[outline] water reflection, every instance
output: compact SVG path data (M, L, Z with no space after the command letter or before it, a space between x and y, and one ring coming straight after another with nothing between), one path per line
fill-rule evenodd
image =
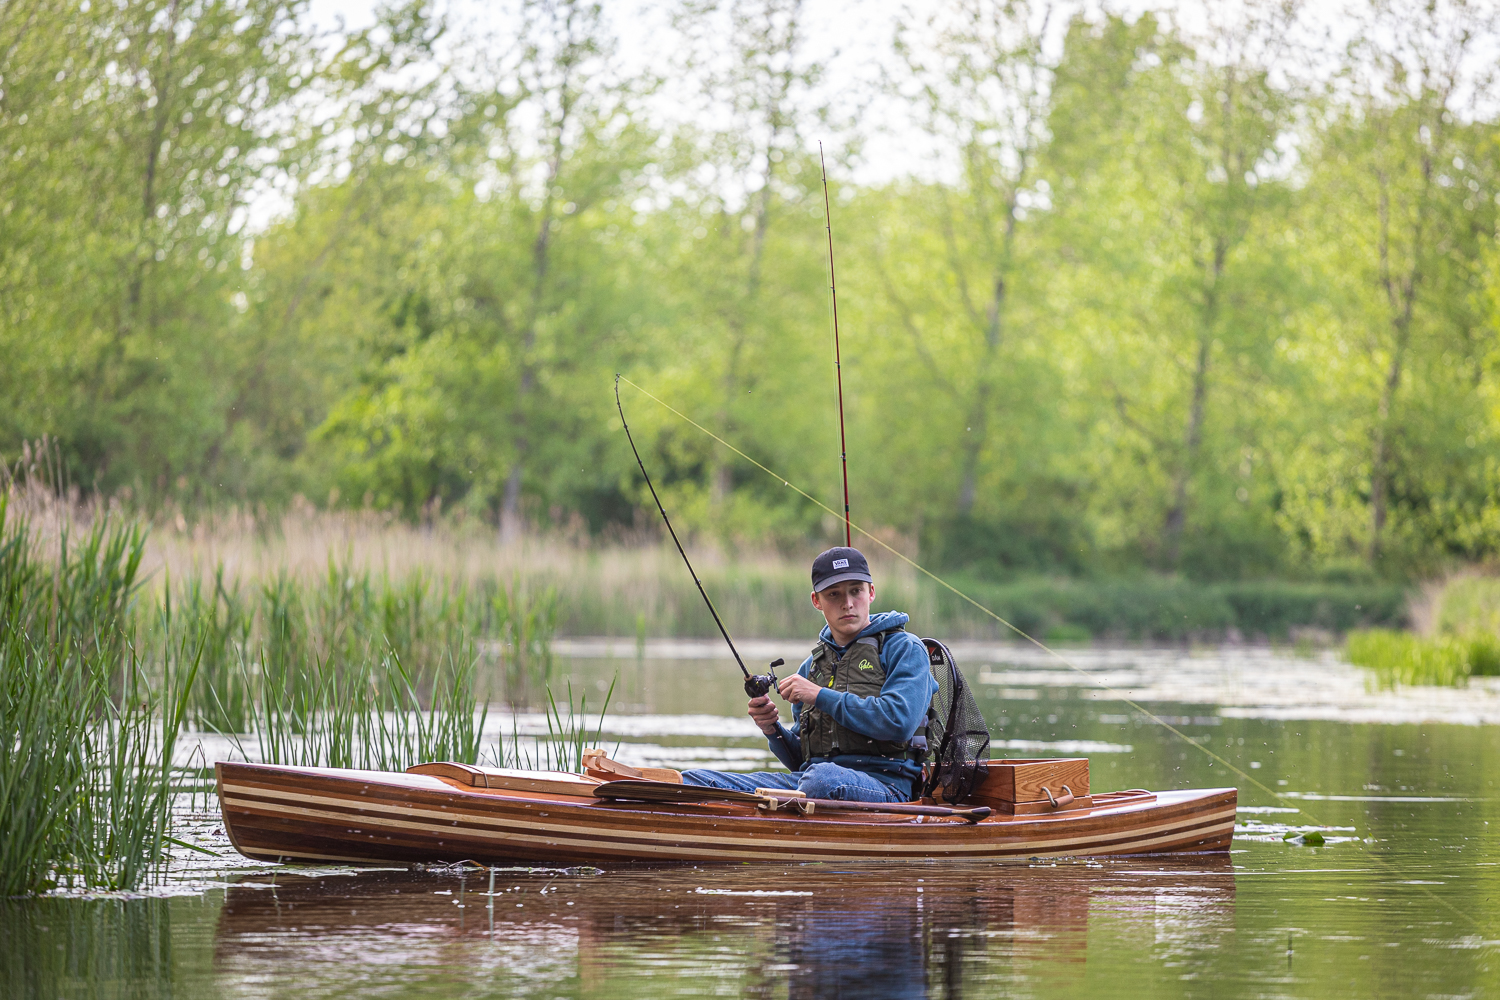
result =
M0 899L0 996L8 998L109 997L114 998L171 996L174 982L193 973L192 931L181 934L182 925L193 925L191 911L203 909L201 899L83 899Z
M1131 948L1194 950L1212 948L1234 925L1235 882L1227 860L1073 863L968 867L956 865L741 865L730 868L621 869L601 874L498 872L491 895L489 876L386 872L353 879L281 876L275 890L229 888L215 933L215 963L222 982L242 984L244 995L339 995L398 985L404 995L436 995L459 987L483 995L614 996L660 994L663 976L675 984L670 992L717 992L753 996L901 998L992 994L989 983L1042 986L1080 980L1089 957Z

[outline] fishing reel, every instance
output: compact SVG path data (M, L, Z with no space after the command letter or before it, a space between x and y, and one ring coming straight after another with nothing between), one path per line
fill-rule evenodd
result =
M770 663L768 673L761 675L746 675L744 682L745 691L752 698L765 696L777 683L775 668L784 665L784 659L778 658Z

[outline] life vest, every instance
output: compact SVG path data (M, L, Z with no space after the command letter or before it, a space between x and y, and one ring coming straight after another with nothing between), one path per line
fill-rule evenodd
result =
M936 688L922 724L908 742L875 740L841 726L831 716L812 705L804 705L798 720L804 768L815 758L853 754L901 759L927 765L919 793L923 796L941 795L946 802L964 802L985 777L991 735L970 689L947 646L937 639L923 638ZM813 649L809 676L815 683L862 697L879 696L886 676L880 657L889 634L905 630L900 626L855 640L840 656L822 640Z
M881 692L887 674L880 660L887 635L905 630L898 626L882 632L858 638L839 656L830 644L820 640L811 652L812 660L808 676L815 684L864 698L877 697ZM811 704L804 704L799 717L799 735L805 768L814 758L830 758L842 755L859 755L909 759L913 750L906 741L876 740L842 726L830 715Z

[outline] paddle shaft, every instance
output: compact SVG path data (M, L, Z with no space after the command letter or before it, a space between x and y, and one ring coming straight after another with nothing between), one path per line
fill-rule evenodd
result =
M776 799L781 804L812 803L817 811L849 811L874 812L941 817L957 817L976 822L990 816L990 807L958 808L904 804L880 803L806 798Z

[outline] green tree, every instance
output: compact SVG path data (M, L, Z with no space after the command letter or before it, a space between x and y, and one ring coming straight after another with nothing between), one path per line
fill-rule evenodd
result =
M1282 42L1291 27L1285 10L1220 23L1213 34L1189 46L1145 15L1132 24L1112 16L1095 25L1079 19L1071 25L1049 121L1053 141L1046 157L1056 205L1053 236L1059 254L1073 265L1063 281L1091 336L1081 363L1114 411L1099 439L1106 501L1125 504L1135 517L1138 550L1169 571L1182 566L1189 528L1194 571L1263 568L1276 548L1267 495L1251 506L1253 461L1275 416L1257 401L1273 376L1274 348L1295 282L1284 263L1289 169L1283 156L1299 105L1295 94L1271 82L1272 67L1288 57Z
M224 335L231 324L230 298L241 266L246 200L300 149L290 102L314 71L311 42L295 21L302 6L294 0L203 0L187 3L54 4L46 0L21 0L0 12L0 74L5 81L0 107L1 183L9 203L0 225L0 276L7 305L0 337L5 355L22 359L5 377L6 408L27 415L6 429L11 438L49 431L61 438L82 478L110 491L132 483L160 496L181 477L199 477L211 462L211 443L223 419Z
M447 138L380 179L360 238L348 241L326 280L340 308L308 315L330 341L358 343L359 377L340 389L316 433L319 457L345 496L415 513L461 501L475 514L496 514L507 541L520 534L526 498L575 510L602 491L598 451L614 354L641 308L619 264L630 257L628 241L617 241L653 137L636 124L634 105L644 85L619 74L598 4L537 2L524 6L518 42L498 58L484 61L452 96L442 127ZM329 213L343 213L354 194L314 189L308 193L308 227L326 226Z
M1488 5L1459 3L1446 8L1402 7L1383 2L1373 5L1368 23L1329 99L1330 112L1309 155L1308 227L1315 228L1332 311L1313 342L1325 400L1342 419L1342 434L1303 454L1300 507L1288 515L1302 521L1321 519L1320 543L1323 554L1360 548L1373 566L1387 557L1408 564L1428 547L1475 551L1460 540L1492 501L1493 483L1472 474L1491 465L1467 446L1468 438L1492 439L1478 410L1493 338L1480 309L1484 249L1493 244L1497 182L1493 125L1477 118L1494 92L1495 70L1479 53L1500 26L1500 14Z
M910 206L932 225L941 241L930 257L942 268L938 285L948 302L940 308L928 298L918 306L912 298L936 276L922 272L920 280L903 282L893 273L886 289L924 366L953 397L961 424L947 429L950 440L960 441L953 512L965 519L974 511L983 461L989 456L995 426L1013 415L997 391L1007 362L1020 354L1028 337L1035 334L1034 319L1017 303L1027 303L1036 251L1020 231L1030 209L1042 205L1046 193L1036 187L1038 162L1046 141L1046 117L1054 66L1042 47L1051 15L1050 5L1019 0L997 3L958 0L919 20L909 16L898 26L896 49L905 70L896 87L911 107L916 123L958 170L957 183L926 186Z
M671 304L660 382L722 436L774 467L823 482L837 446L831 423L835 410L813 391L831 372L831 354L825 356L828 310L816 125L826 124L826 108L814 95L823 67L807 58L802 0L693 0L678 8L675 21L687 42L679 74L682 101L692 118L678 124L665 182L674 195L647 223L659 250L654 271ZM818 517L758 472L707 440L678 438L669 432L656 435L658 457L670 468L673 498L690 523L710 526L723 538L803 534Z

